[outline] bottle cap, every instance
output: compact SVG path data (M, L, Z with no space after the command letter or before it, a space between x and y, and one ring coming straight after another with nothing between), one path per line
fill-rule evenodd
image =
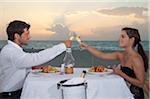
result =
M86 72L87 71L83 70L80 76L81 78L85 78Z

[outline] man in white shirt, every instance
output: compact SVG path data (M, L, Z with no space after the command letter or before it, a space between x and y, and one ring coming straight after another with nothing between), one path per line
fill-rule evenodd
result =
M44 63L49 61L53 59L60 54L66 50L66 48L71 47L72 42L69 40L67 40L63 43L56 45L51 48L46 49L37 53L28 53L23 51L22 46L28 44L28 42L30 38L30 30L29 32L30 25L22 21L16 20L12 22L11 21L7 28L8 42L8 44L3 47L0 53L0 99L19 99L21 92L20 88L21 89L23 87L24 81L27 75L27 68L31 68L32 66L36 66Z

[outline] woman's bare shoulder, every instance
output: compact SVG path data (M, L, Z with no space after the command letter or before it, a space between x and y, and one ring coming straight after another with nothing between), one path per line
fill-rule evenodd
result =
M133 54L131 57L133 58L131 58L133 63L136 64L142 65L143 64L143 60L141 56L142 55L140 55L137 53Z
M142 59L141 55L138 53L134 53L132 56L132 57L133 60L137 60L141 61Z

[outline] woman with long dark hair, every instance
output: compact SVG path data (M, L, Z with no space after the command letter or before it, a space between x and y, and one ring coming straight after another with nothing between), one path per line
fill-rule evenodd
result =
M147 72L148 66L148 59L145 53L141 44L141 40L140 35L137 29L125 27L125 28L122 29L121 32L119 40L119 46L125 49L123 52L115 52L107 53L103 52L91 47L84 43L81 43L80 47L85 49L95 56L99 58L111 60L119 60L121 65L121 67L114 67L113 69L114 73L119 75L125 79L126 81L130 83L130 90L132 94L133 94L135 99L144 99L144 95L143 88L142 88L144 84L144 75L146 70Z

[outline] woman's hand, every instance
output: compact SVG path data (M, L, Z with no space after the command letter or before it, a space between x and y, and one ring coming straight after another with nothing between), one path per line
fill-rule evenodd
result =
M82 42L81 44L80 42L80 48L85 49L89 48L88 47L88 45Z
M116 66L118 67L113 67L113 72L116 74L121 76L122 72L123 73L120 69L120 66Z

